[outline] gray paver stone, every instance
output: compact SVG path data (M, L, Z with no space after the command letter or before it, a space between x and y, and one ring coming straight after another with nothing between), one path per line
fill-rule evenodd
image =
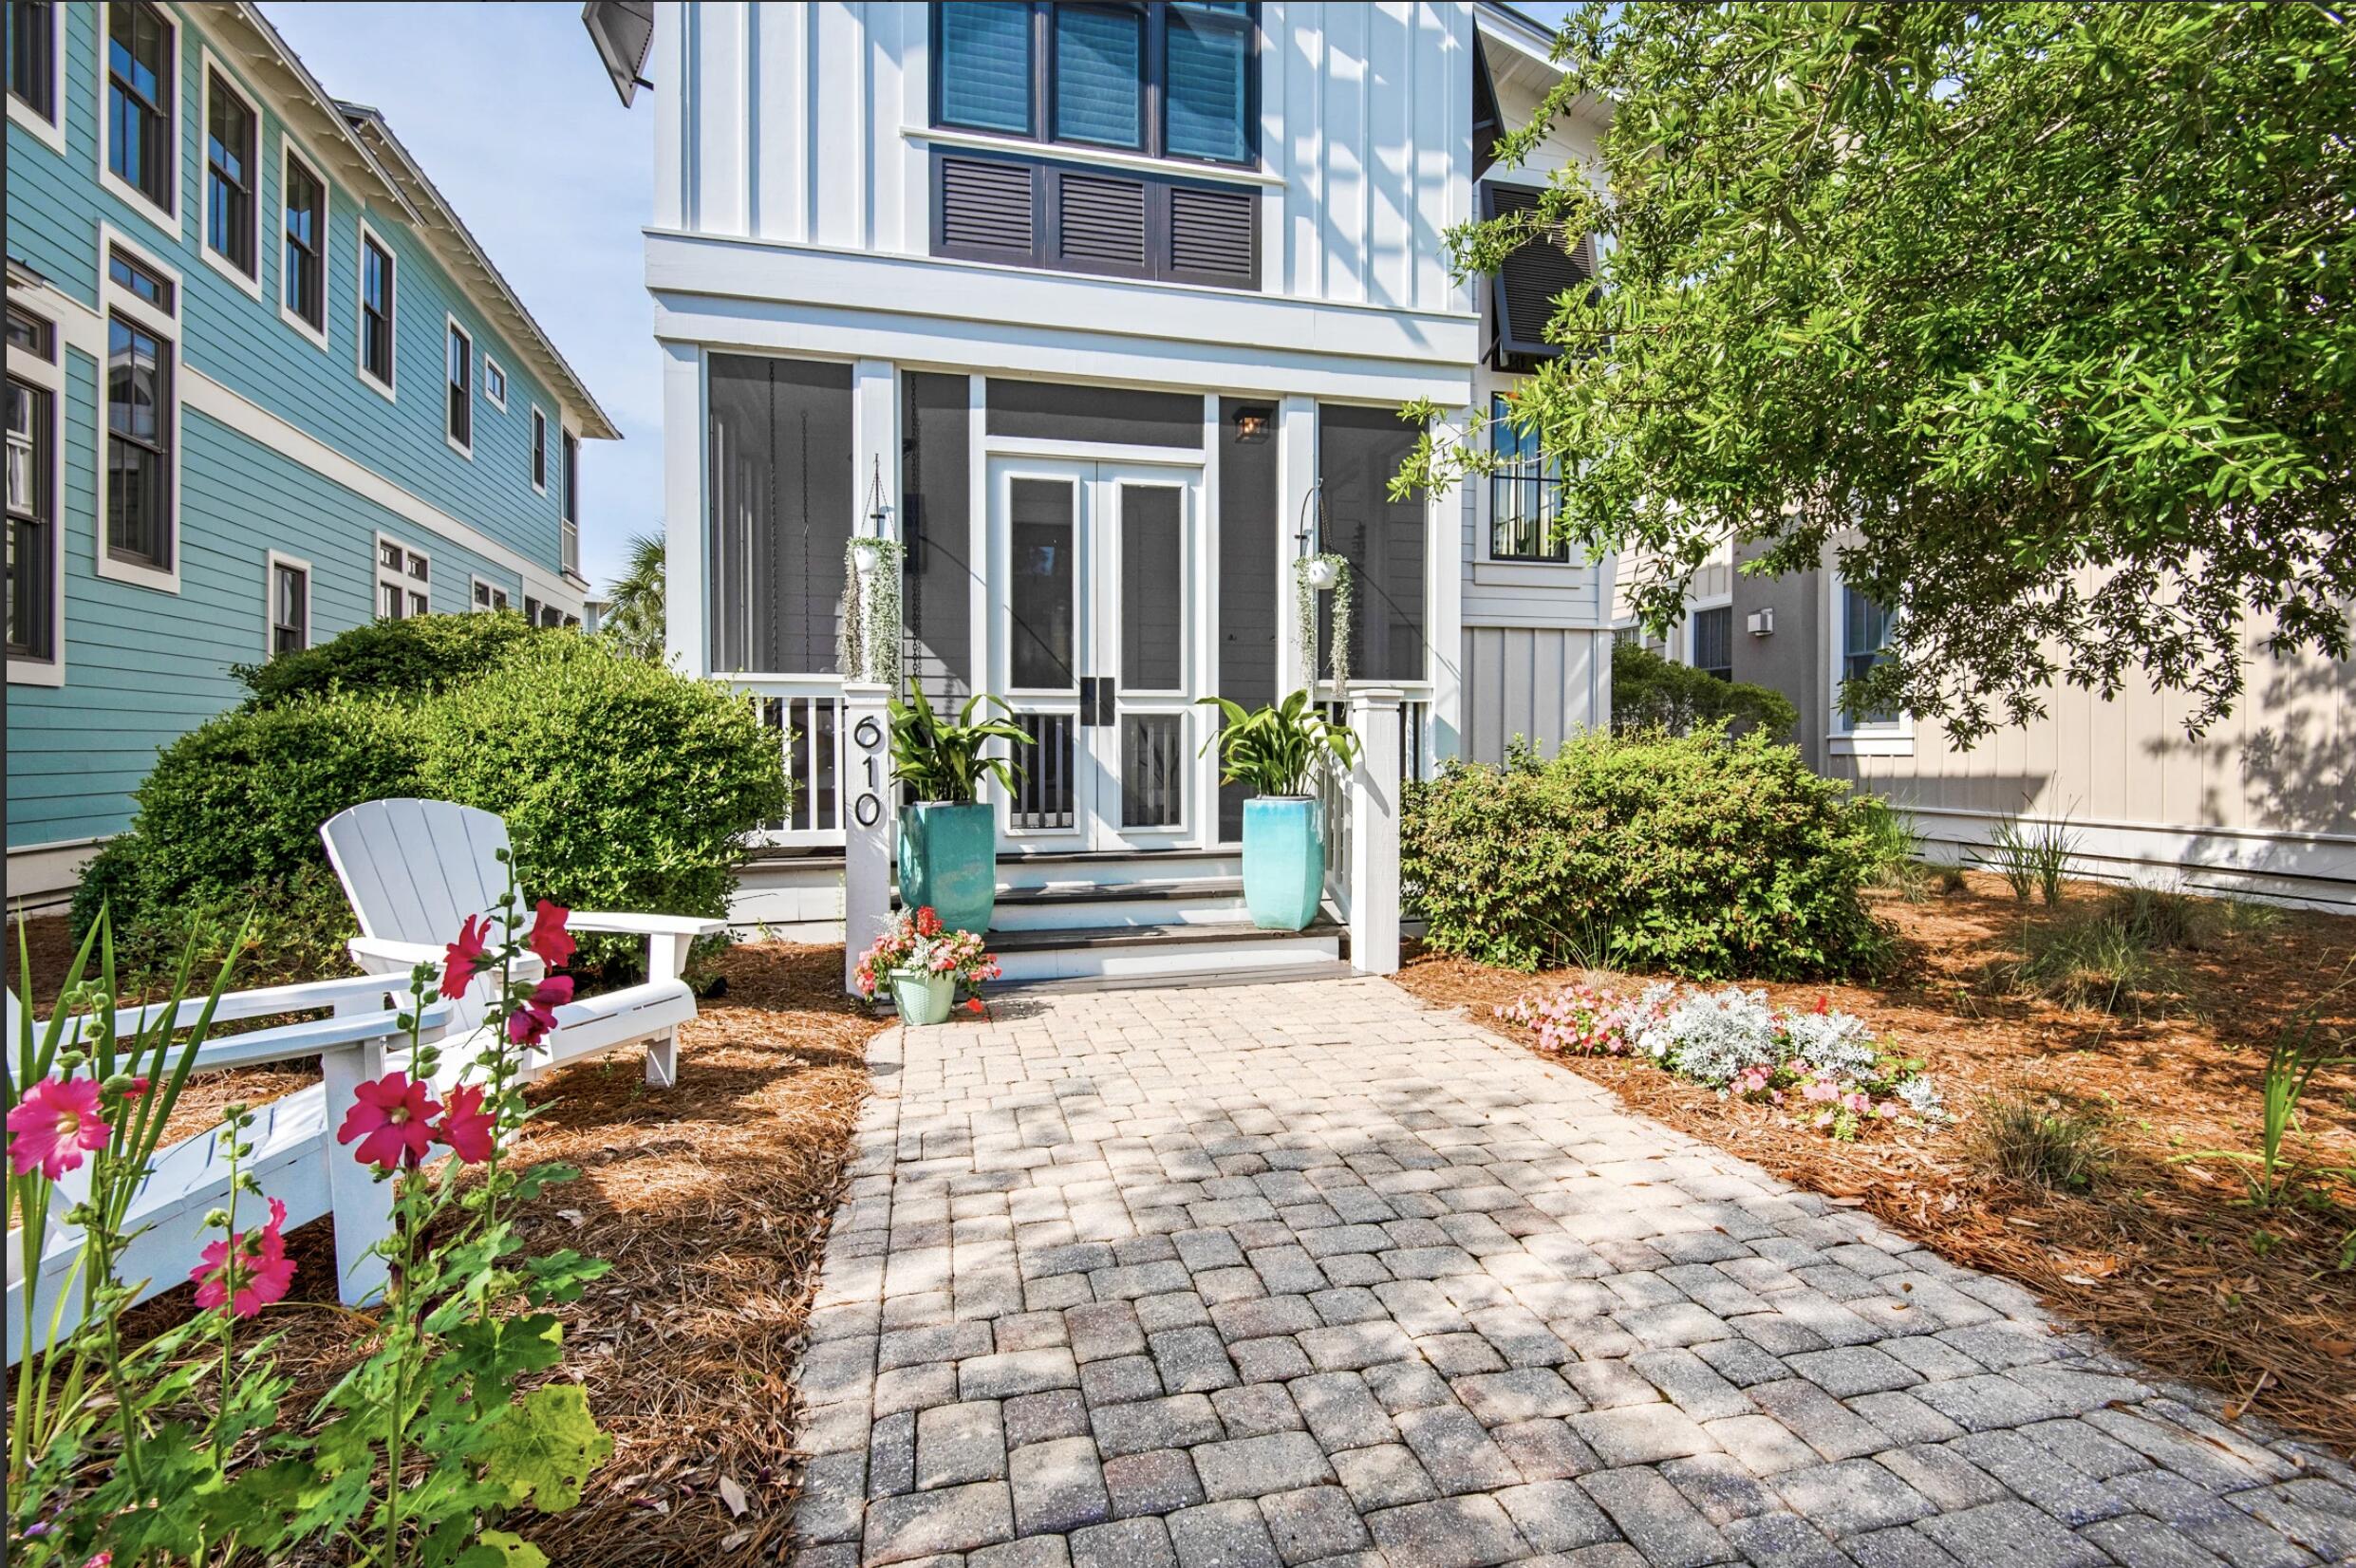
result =
M1597 1471L1576 1482L1611 1519L1620 1532L1656 1568L1696 1568L1728 1560L1735 1556L1725 1537L1655 1470L1641 1466Z
M1370 1545L1370 1537L1357 1510L1346 1493L1337 1486L1325 1485L1273 1494L1260 1499L1260 1509L1279 1555L1286 1564L1313 1563Z
M1068 1539L1074 1568L1178 1568L1178 1560L1163 1520L1156 1518L1143 1518L1090 1527L1075 1532Z
M1583 1413L1569 1418L1572 1428L1610 1465L1648 1464L1715 1450L1717 1445L1711 1435L1689 1416L1673 1405L1658 1403Z
M1866 1460L1854 1460L1777 1475L1772 1484L1796 1514L1836 1537L1903 1525L1938 1510L1890 1468Z
M1090 1411L1090 1420L1101 1452L1108 1457L1166 1447L1187 1447L1219 1439L1224 1435L1208 1399L1201 1394L1179 1394L1159 1399L1108 1407Z
M1095 1446L1088 1437L1075 1437L1028 1446L1014 1452L1009 1465L1016 1526L1021 1534L1064 1533L1082 1525L1102 1522L1111 1517L1111 1505Z
M1412 1451L1402 1445L1392 1444L1337 1453L1330 1458L1340 1482L1362 1512L1433 1499L1439 1492Z
M1178 1511L1164 1518L1181 1568L1279 1568L1281 1563L1257 1504L1246 1500L1206 1503Z
M1442 1493L1449 1496L1490 1490L1519 1483L1519 1471L1469 1412L1456 1405L1443 1405L1401 1413L1395 1420L1405 1441Z
M1543 1552L1569 1551L1619 1539L1618 1532L1579 1487L1567 1480L1551 1480L1504 1489L1493 1494L1529 1545Z
M2108 1555L2101 1548L2078 1537L2044 1512L2022 1502L2009 1500L1960 1512L1932 1516L1915 1526L1958 1559L1971 1564L2003 1564L2005 1568L2097 1568Z
M1115 1518L1164 1513L1206 1501L1188 1453L1178 1449L1158 1449L1144 1453L1115 1457L1103 1462L1103 1474Z
M1254 1498L1334 1482L1335 1471L1315 1440L1305 1432L1288 1431L1200 1445L1190 1452L1206 1496L1214 1501Z
M863 1562L870 1565L903 1561L944 1552L963 1552L1012 1539L1014 1532L1009 1488L1004 1482L991 1482L879 1500L869 1508Z
M1750 1568L1849 1568L1849 1560L1825 1536L1802 1520L1786 1514L1767 1514L1735 1521L1725 1528L1725 1536Z
M926 1489L1005 1478L1007 1462L1000 1406L997 1402L975 1402L931 1408L915 1416L915 1488Z
M1490 1496L1468 1496L1415 1503L1374 1513L1366 1520L1377 1544L1392 1562L1416 1564L1420 1568L1482 1568L1522 1558L1528 1549L1499 1503Z

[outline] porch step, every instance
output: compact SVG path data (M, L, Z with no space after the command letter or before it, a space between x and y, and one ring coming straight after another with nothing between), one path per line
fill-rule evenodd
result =
M1244 917L1241 877L1207 877L1182 881L1058 885L1002 887L998 895L991 928L993 933L1217 925L1236 923Z
M1263 931L1238 918L1223 922L1132 925L1115 928L995 930L988 941L1007 983L1018 984L1065 980L1121 982L1208 977L1266 976L1332 966L1343 957L1347 929L1322 917L1301 932Z

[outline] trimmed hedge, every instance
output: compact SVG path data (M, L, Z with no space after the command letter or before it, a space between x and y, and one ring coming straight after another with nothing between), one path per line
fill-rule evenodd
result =
M1519 757L1513 765L1456 764L1409 792L1402 829L1402 879L1419 890L1431 947L1480 961L1524 969L1572 964L1661 970L1696 980L1811 978L1850 973L1879 962L1889 944L1859 895L1874 862L1872 831L1842 783L1812 774L1795 749L1755 734L1730 742L1714 727L1691 736L1625 737L1592 732L1571 740L1552 762Z
M101 850L77 890L73 914L77 935L109 906L126 968L137 970L172 957L191 935L221 951L249 912L257 923L250 955L272 976L341 968L341 943L354 929L317 832L335 812L371 799L411 795L456 800L506 817L532 893L580 907L723 916L743 835L786 812L787 788L776 737L742 698L570 632L477 636L437 631L412 640L344 637L312 651L352 655L313 664L300 684L308 688L224 713L165 749L137 793L134 825ZM349 671L458 671L424 679L405 700L359 693ZM636 961L644 943L602 937L582 942L587 960ZM487 648L499 648L487 664L460 667Z
M1671 661L1637 644L1615 641L1612 659L1612 728L1624 736L1661 730L1679 736L1726 720L1735 735L1758 730L1776 739L1787 738L1798 722L1797 708L1784 694L1763 685L1725 681L1705 672Z
M252 692L247 707L266 707L337 691L381 697L417 697L446 689L492 667L517 644L543 637L517 613L439 614L373 622L354 627L310 648L279 655L261 664L234 664L232 673Z

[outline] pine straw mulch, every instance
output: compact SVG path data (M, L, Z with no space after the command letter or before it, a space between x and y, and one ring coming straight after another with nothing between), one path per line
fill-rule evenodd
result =
M634 1052L575 1065L532 1087L531 1099L543 1109L516 1143L517 1159L575 1164L583 1179L551 1187L521 1217L529 1254L570 1246L613 1264L578 1303L561 1309L568 1345L563 1373L587 1387L593 1413L616 1445L572 1512L507 1521L554 1560L620 1568L780 1560L798 1474L793 1386L829 1222L843 1186L852 1130L868 1087L864 1042L885 1024L841 996L841 948L766 943L729 949L714 964L726 985L682 1033L677 1087L648 1089ZM286 1337L277 1358L297 1385L282 1409L301 1412L363 1353L352 1315L333 1306L332 1226L324 1220L289 1234L299 1273L290 1297L263 1319ZM204 1096L215 1107L237 1092L255 1101L307 1080L293 1074L222 1074ZM156 1332L192 1310L185 1286L155 1298L128 1319L133 1334ZM743 1512L733 1509L721 1481L742 1490Z
M2281 1024L2320 1000L2324 1026L2356 1040L2356 986L2329 993L2356 953L2356 919L2288 910L2272 931L2231 934L2213 951L2178 956L2172 996L2145 1006L2141 1018L2064 1009L1991 984L1988 970L2016 949L2024 923L2054 918L2015 902L1998 878L1973 872L1968 890L1911 903L1892 894L1871 895L1900 936L1902 958L1886 980L1856 984L1766 984L1775 1001L1806 1007L1823 996L1927 1062L1961 1122L1944 1132L1874 1132L1843 1146L1767 1108L1731 1099L1624 1057L1559 1058L1565 1068L1614 1089L1630 1107L1811 1188L1860 1206L1955 1260L2012 1279L2153 1368L2208 1387L2297 1432L2356 1452L2356 1273L2337 1266L2356 1209L2356 1073L2321 1073L2308 1088L2290 1148L2337 1206L2255 1211L2234 1162L2178 1158L2194 1150L2254 1149L2267 1053ZM2100 1118L2110 1158L2090 1191L2078 1197L1998 1178L1977 1154L1973 1109L1994 1095L2026 1092ZM1531 976L1425 954L1395 977L1411 992L1526 1043L1529 1033L1494 1017L1495 1006L1583 978L1624 988L1642 980L1579 970ZM2064 909L2083 909L2106 889L2073 885Z

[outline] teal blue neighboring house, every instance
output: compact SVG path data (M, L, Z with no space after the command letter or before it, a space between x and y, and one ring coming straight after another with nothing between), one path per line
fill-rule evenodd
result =
M378 113L328 96L252 4L9 3L7 176L8 616L8 893L34 905L62 894L97 843L123 828L159 748L240 699L229 668L318 642L370 618L508 607L549 625L580 618L588 587L578 569L579 442L619 433Z

